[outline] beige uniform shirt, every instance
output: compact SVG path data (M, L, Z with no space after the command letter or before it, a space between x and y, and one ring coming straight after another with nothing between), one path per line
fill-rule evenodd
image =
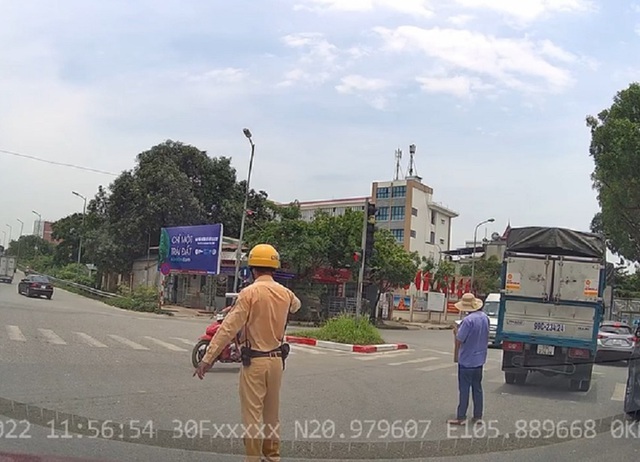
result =
M263 275L258 278L250 285L242 290L239 294L234 307L224 320L220 328L211 341L203 358L203 362L211 364L238 332L242 330L240 348L247 339L251 348L260 351L269 351L278 347L283 339L285 326L289 313L295 313L301 308L301 302L292 291L274 280L271 276Z

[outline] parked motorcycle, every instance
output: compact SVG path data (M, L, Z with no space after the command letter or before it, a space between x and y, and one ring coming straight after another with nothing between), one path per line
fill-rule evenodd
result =
M207 327L204 335L200 336L199 340L194 347L192 351L192 361L193 367L197 367L205 354L208 346L210 342L222 324L225 316L228 311L233 308L233 304L222 311L216 314L216 320ZM233 341L228 344L214 361L222 363L241 363L241 358L239 342L239 335L236 335ZM236 294L226 294L228 298L234 298L235 303Z

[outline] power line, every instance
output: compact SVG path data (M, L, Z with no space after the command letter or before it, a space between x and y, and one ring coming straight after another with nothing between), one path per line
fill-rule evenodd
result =
M73 168L81 170L93 172L108 175L115 176L119 175L111 172L101 170L72 164L54 161L46 159L39 158L34 156L23 154L17 152L1 149L0 148L0 153L12 155L17 157L24 158L41 162L50 164L55 165Z

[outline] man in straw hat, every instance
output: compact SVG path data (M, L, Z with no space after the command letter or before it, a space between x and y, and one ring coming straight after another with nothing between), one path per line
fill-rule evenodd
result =
M459 406L458 404L456 419L448 421L453 425L464 425L466 421L467 410L469 405L469 392L471 388L473 400L473 421L482 420L483 406L482 373L487 356L489 339L489 330L490 322L488 316L481 310L483 302L470 293L466 293L455 306L461 312L466 314L460 325L454 328L454 333L457 345L459 349L458 364Z

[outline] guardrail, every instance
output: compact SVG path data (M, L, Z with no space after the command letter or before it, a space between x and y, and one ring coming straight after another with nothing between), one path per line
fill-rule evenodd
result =
M61 279L48 275L44 275L55 283L69 286L82 291L93 295L98 297L111 298L123 298L122 295L110 293L81 284Z

